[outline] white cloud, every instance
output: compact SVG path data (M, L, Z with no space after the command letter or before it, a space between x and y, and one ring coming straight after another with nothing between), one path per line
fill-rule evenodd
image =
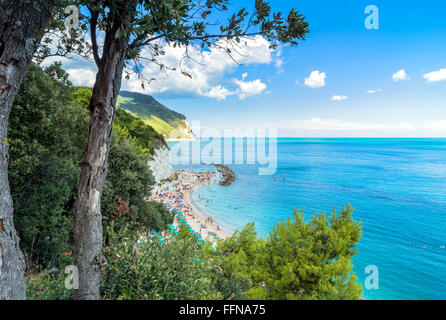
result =
M393 121L389 119L385 119L375 122L361 121L314 117L309 119L285 120L273 124L268 123L269 127L272 125L279 130L281 135L293 137L299 136L300 137L437 137L446 138L446 119L442 119L434 121L420 122Z
M238 86L237 92L238 98L242 100L248 97L261 94L267 87L268 86L259 79L257 79L253 81L244 81L236 79L234 79L234 84L235 82Z
M278 58L275 62L275 67L280 68L283 66L284 61L280 58Z
M274 66L275 66L277 70L275 71L279 74L283 73L284 72L283 63L284 65L284 60L281 58L282 54L282 49L280 49L276 51L275 58Z
M377 88L379 89L374 89L366 91L366 93L371 94L381 93L382 91L382 89Z
M222 100L229 96L237 94L245 99L257 90L249 91L249 85L244 85L245 90L233 82L224 79L235 70L241 64L247 66L254 64L274 64L280 55L274 53L266 39L260 36L248 38L242 38L237 48L237 53L233 50L233 59L221 48L232 47L223 40L219 41L217 46L212 47L207 50L203 50L198 46L189 46L186 51L192 59L183 59L187 47L175 47L162 44L165 55L158 57L158 62L166 66L175 68L175 71L167 70L160 70L160 66L147 60L142 61L142 76L146 79L156 79L142 89L140 78L131 73L129 81L125 79L126 72L123 76L122 89L147 94L157 94L161 93L177 95L197 95ZM97 69L94 63L81 59L54 58L45 60L44 65L50 64L53 60L62 62L64 69L69 72L71 81L76 85L93 86ZM142 57L152 57L147 47L142 50ZM192 80L180 72L184 71L192 76ZM251 86L263 87L262 81ZM243 81L249 74L245 73L242 78ZM182 59L182 64L180 69L179 64Z
M362 123L346 122L341 120L329 119L324 120L322 119L312 119L313 125L321 124L325 125L332 130L345 130L349 131L354 130L411 130L415 129L413 125L408 123L380 124L382 123Z
M287 130L292 130L303 136L382 136L388 136L411 135L417 129L413 124L407 123L380 123L358 122L352 122L336 119L310 118L312 119L289 121L283 127L279 123L278 127Z
M96 71L94 70L89 69L85 68L80 68L78 69L70 69L66 70L70 77L70 79L74 85L81 86L88 86L90 87L94 85L96 76Z
M427 128L431 129L436 130L442 131L446 133L446 120L442 121L441 120L439 121L435 121L428 124Z
M313 70L308 78L305 78L305 82L304 83L307 87L314 88L324 87L325 85L326 72L321 72L317 70L314 71Z
M211 98L214 98L218 100L222 100L226 99L226 97L235 94L221 85L217 85L209 89L209 91L204 95Z
M191 75L192 79L183 75L180 70L178 64L184 55L186 49L165 45L164 50L166 55L159 57L159 62L167 66L176 67L176 71L165 70L161 72L159 66L148 61L144 61L142 75L147 79L157 79L144 89L141 86L140 80L135 76L131 77L128 81L123 80L122 86L124 90L134 91L148 94L163 93L204 96L221 100L236 94L242 99L262 92L267 86L260 80L246 82L242 81L249 75L244 73L239 83L232 81L238 86L232 89L222 84L225 76L233 72L238 66L230 56L222 50L215 47L203 52L199 46L191 46L187 48L188 55L194 59L184 59L182 65L182 70ZM259 64L269 64L273 62L272 51L269 46L269 42L261 36L253 38L243 38L237 51L239 54L234 54L237 62L244 65ZM143 56L151 56L145 48L142 53ZM226 42L222 40L218 45L226 47Z
M92 86L94 85L97 69L93 56L90 53L88 60L85 58L73 53L69 53L66 57L60 56L51 56L43 60L41 64L42 67L47 67L56 62L60 62L70 76L70 81L77 86ZM49 45L52 53L57 52L57 47L63 37L63 33L58 32L54 33L46 34L42 40L43 43L46 40L50 40ZM90 33L87 32L83 41L87 43L91 46L91 40ZM105 36L104 32L98 32L97 36L99 43L103 40Z
M411 78L407 75L405 70L403 69L402 69L394 73L392 77L394 82L403 81L411 80L409 79Z
M438 121L433 121L428 123L422 128L425 133L424 136L427 137L440 137L445 138L446 136L446 120L436 120Z
M432 82L445 81L446 79L446 67L445 69L441 69L437 71L431 72L424 75L423 76L428 82Z
M346 100L350 97L342 95L341 95L335 95L329 99L332 101L341 101Z

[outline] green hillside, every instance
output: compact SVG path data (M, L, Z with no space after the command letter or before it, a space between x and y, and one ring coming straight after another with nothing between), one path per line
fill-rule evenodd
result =
M150 95L141 94L127 91L121 91L117 103L117 107L125 110L142 118L146 123L154 128L158 132L167 138L172 136L177 139L184 139L191 138L185 116L170 109L160 103Z

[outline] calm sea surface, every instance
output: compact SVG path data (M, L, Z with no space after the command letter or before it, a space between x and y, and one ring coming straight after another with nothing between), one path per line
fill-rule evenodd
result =
M363 285L367 275L364 269L371 264L379 268L379 290L363 290L366 299L446 299L446 210L446 139L307 139L279 138L277 148L277 171L273 176L262 176L258 174L259 165L229 165L235 172L237 179L230 187L224 187L214 184L200 186L193 192L193 199L200 208L214 217L219 224L229 230L240 229L248 223L255 222L259 235L265 237L279 219L290 217L294 208L302 208L307 216L319 211L332 212L335 205L339 209L349 203L355 208L354 219L363 222L363 236L358 246L359 252L353 261L355 273ZM201 169L210 167L177 165L177 168Z

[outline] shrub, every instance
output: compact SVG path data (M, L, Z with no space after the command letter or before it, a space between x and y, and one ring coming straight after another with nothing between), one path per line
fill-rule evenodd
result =
M109 263L101 285L101 293L104 299L159 300L189 300L218 299L222 296L216 289L211 275L214 268L214 260L203 255L201 246L191 239L178 239L174 237L166 239L161 243L158 237L152 237L147 244L137 244L132 240L123 241L118 245L114 245L104 249Z
M73 299L73 290L66 289L65 284L65 277L64 273L49 274L46 270L40 273L29 275L26 279L27 287L27 291L26 295L28 300L69 300Z
M56 64L44 69L31 64L14 102L8 125L8 140L10 145L9 178L14 207L14 222L21 240L20 245L26 256L28 270L41 266L48 268L64 265L67 261L63 253L67 248L67 242L72 231L71 204L74 200L80 172L79 166L88 136L88 111L82 107L71 102L73 89L66 73Z

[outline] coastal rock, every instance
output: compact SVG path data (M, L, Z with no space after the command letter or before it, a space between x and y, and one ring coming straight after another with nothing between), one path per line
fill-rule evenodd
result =
M170 157L170 151L167 147L163 147L155 150L155 154L152 159L153 160L148 161L148 165L152 172L155 179L156 183L160 183L161 181L169 179L174 176L174 171L171 164Z
M235 180L235 175L233 171L228 167L224 165L219 164L217 165L216 166L218 171L221 173L222 177L222 178L219 184L223 186L228 186L234 182Z
M165 136L166 141L192 141L196 140L195 134L193 133L191 128L187 119L186 119L179 121L177 125L178 127L170 132L168 136Z

